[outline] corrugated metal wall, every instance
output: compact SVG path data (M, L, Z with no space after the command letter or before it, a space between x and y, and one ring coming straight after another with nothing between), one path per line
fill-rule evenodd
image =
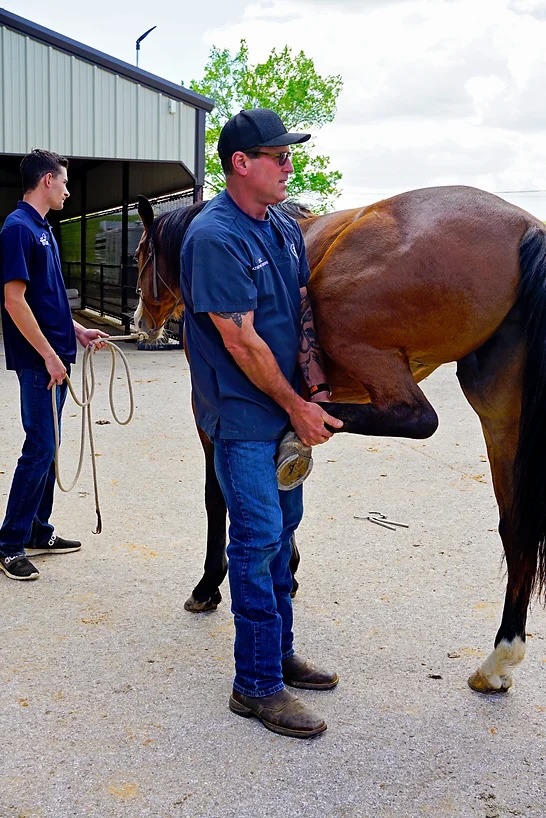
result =
M0 26L0 111L4 112L0 127L0 154L24 154L36 147L49 149L64 155L99 158L181 162L193 172L195 165L195 109L180 100L171 100L166 96L10 29Z

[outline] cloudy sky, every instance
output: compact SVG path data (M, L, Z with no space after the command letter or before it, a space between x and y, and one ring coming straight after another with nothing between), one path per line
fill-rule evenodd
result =
M253 0L212 0L187 2L130 0L95 0L86 4L61 0L0 0L3 8L134 65L136 38L153 25L158 26L141 45L140 67L177 83L199 78L212 45L235 51L241 38L247 39L252 62L264 59L273 47L305 51L322 74L341 74L344 84L335 121L317 134L317 148L331 157L331 166L344 174L338 208L363 205L410 188L449 184L471 184L499 194L546 220L546 0Z

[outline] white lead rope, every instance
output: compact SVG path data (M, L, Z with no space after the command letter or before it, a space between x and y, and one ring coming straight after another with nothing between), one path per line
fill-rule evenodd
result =
M72 385L70 378L66 376L67 386L75 402L82 410L79 460L75 476L70 485L66 488L61 480L59 462L60 435L57 408L57 383L52 386L52 404L55 444L55 459L56 481L61 491L70 492L78 481L81 471L85 447L85 427L87 418L87 425L92 466L95 506L97 517L97 525L94 533L99 534L102 529L102 521L100 509L94 442L92 430L91 404L95 390L94 351L93 342L85 348L82 367L82 400L78 398ZM109 385L109 403L113 418L120 425L125 426L131 422L134 412L134 397L128 361L126 355L114 342L137 339L143 340L146 336L142 333L123 336L111 336L96 339L96 343L103 343L109 348L111 355L111 371ZM127 386L129 395L129 410L127 418L122 420L118 417L114 403L113 391L116 368L116 353L120 356L125 369ZM90 375L88 380L88 368Z

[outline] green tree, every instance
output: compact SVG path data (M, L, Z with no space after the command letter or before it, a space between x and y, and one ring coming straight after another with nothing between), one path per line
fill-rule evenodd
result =
M255 65L249 65L248 47L245 40L241 40L238 52L233 57L228 50L212 49L201 81L193 80L190 85L192 90L214 99L216 107L207 117L206 142L206 185L214 194L226 185L216 149L220 131L225 121L244 108L265 107L275 110L290 131L314 132L334 118L337 98L342 87L341 76L322 76L317 73L313 61L302 52L294 56L287 45L280 51L273 49L266 61ZM288 192L292 198L303 197L317 211L327 211L339 194L338 184L342 174L329 168L329 156L313 154L313 139L306 143L292 148L294 171L290 178Z

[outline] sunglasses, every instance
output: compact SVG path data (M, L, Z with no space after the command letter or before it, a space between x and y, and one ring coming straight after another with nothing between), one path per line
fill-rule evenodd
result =
M290 151L278 153L270 153L262 151L246 151L247 155L254 157L263 156L267 156L271 158L277 159L278 163L280 167L284 166L288 160L292 155Z

